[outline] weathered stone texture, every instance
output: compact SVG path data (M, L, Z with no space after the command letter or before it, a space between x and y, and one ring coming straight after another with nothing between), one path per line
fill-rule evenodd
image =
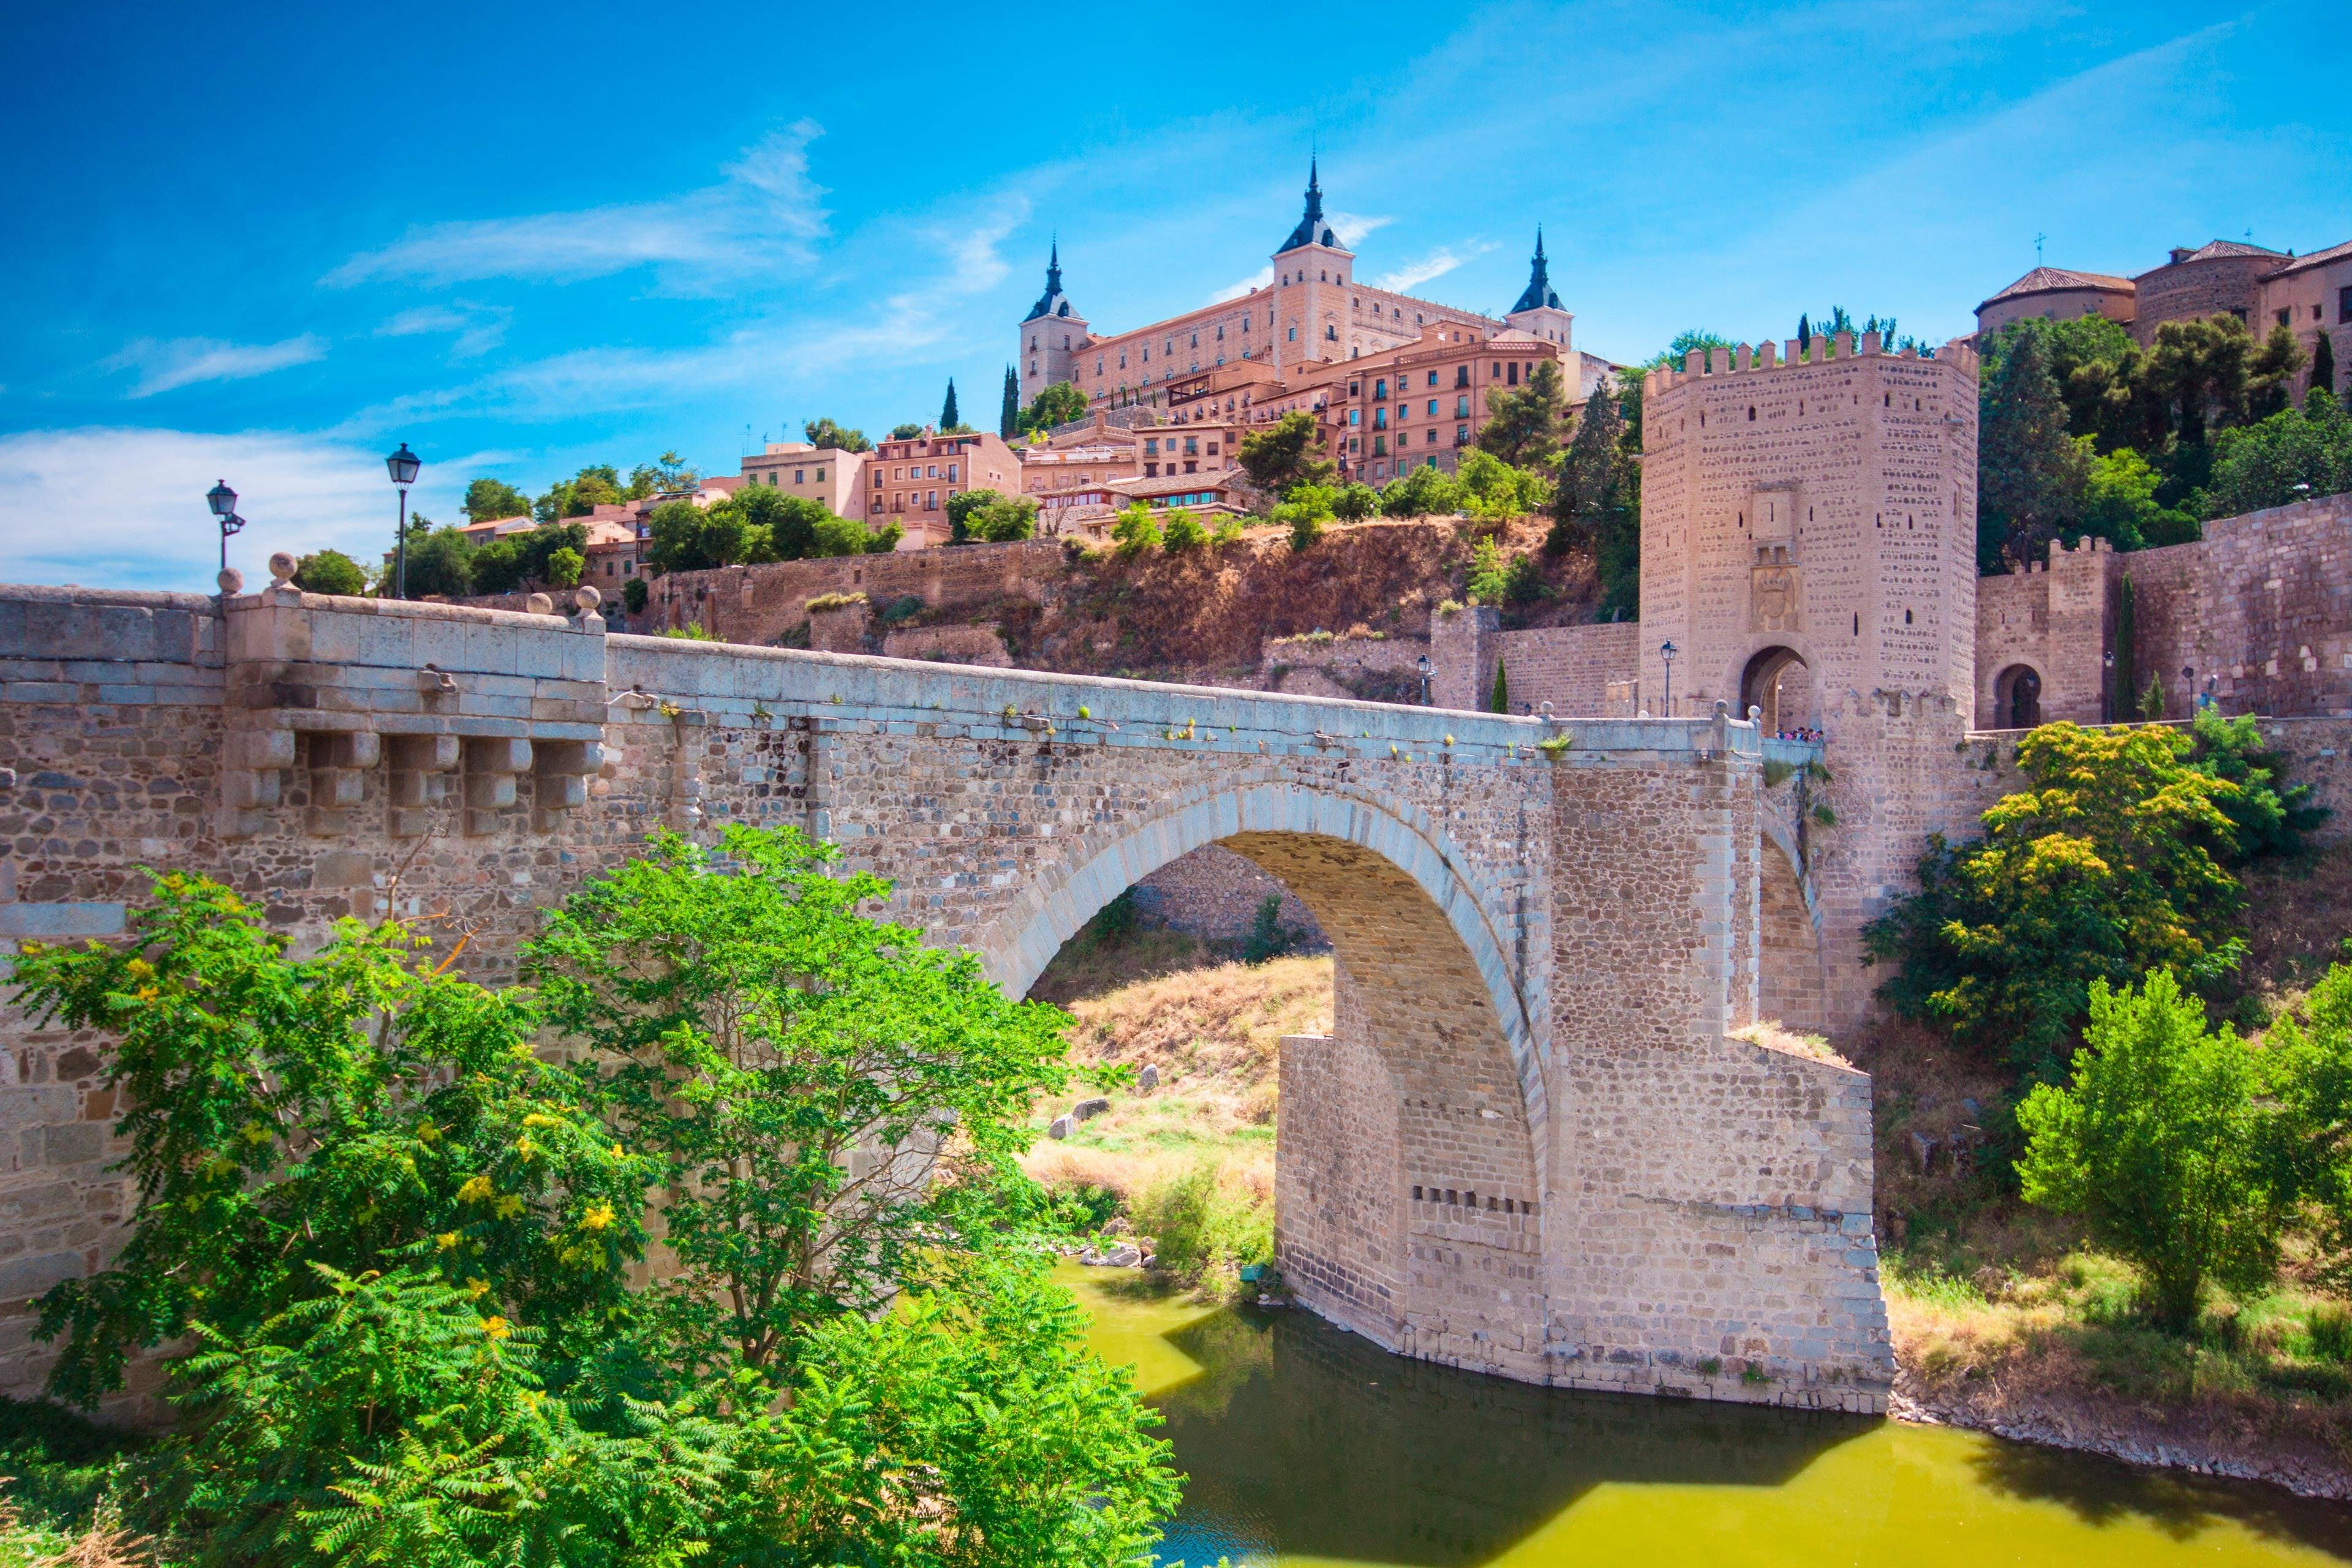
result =
M334 599L269 590L217 605L0 590L0 930L18 936L118 932L148 863L211 873L250 895L299 942L318 941L333 918L398 912L467 936L468 969L499 981L540 910L665 827L705 838L729 822L801 825L897 884L889 913L980 953L988 973L1017 994L1104 901L1194 850L1219 844L1282 880L1330 937L1343 969L1333 1041L1286 1063L1277 1247L1307 1302L1407 1352L1541 1381L1632 1388L1672 1386L1728 1339L1759 1371L1696 1390L1727 1397L1870 1405L1885 1384L1872 1257L1833 1215L1868 1214L1866 1088L1857 1078L1724 1038L1757 1014L1765 808L1755 732L1723 720L1574 723L616 636L552 617ZM102 1043L11 1022L0 1104L12 1165L0 1174L0 1289L17 1300L104 1262L127 1198L106 1161ZM16 1321L0 1347L0 1392L26 1392L42 1371ZM1556 760L1534 750L1548 734L1573 742Z

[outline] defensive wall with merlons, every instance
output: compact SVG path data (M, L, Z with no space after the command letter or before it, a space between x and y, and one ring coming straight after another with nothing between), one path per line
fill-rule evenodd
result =
M1277 877L1312 912L1338 955L1335 1030L1285 1047L1277 1177L1277 1261L1305 1304L1401 1352L1544 1384L1861 1410L1881 1409L1892 1368L1873 1239L1869 1079L1847 1068L1736 1038L1774 982L1763 859L1777 813L1756 731L1726 716L1572 722L607 635L601 620L309 595L283 584L234 597L0 587L0 940L118 938L151 866L212 875L247 894L296 942L316 942L336 916L435 918L437 933L470 932L462 963L497 983L540 911L664 827L703 837L731 823L797 825L896 883L889 914L971 950L1017 995L1102 903L1185 852L1219 843ZM31 1393L43 1372L25 1304L56 1281L105 1267L127 1214L102 1040L10 1015L0 1061L6 1165L0 1173L0 1393ZM124 1397L135 1405L157 1387L151 1363Z

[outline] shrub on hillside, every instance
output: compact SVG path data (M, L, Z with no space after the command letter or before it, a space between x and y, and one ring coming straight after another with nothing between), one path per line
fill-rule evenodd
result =
M2064 723L2042 726L2020 742L2017 759L2032 787L2002 798L1982 815L1983 837L1956 847L1937 836L1917 865L1918 889L1864 930L1866 953L1896 968L1879 989L1900 1012L2002 1053L2032 1078L2056 1078L2084 1016L2092 982L2127 986L2150 969L2171 969L2191 984L2210 984L2235 966L2244 945L2235 931L2242 893L2227 867L2287 840L2308 812L2300 791L2281 797L2279 778L2249 721L2226 724L2214 718L2191 733L2158 727L2088 730Z

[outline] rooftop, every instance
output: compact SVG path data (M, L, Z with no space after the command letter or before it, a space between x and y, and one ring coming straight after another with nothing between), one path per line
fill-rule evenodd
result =
M2049 291L2066 289L2096 289L2135 291L2136 286L2132 279L2116 276L2042 267L2037 267L1983 302L1987 305L2001 300Z

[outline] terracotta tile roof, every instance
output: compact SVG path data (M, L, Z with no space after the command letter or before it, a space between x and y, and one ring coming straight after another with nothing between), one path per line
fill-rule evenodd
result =
M2253 258L2271 257L2285 259L2284 253L2251 244L2217 239L2200 247L2182 258L2182 263L2225 258Z
M1990 304L2004 299L2059 289L2100 289L2132 290L2136 288L2131 279L2038 266L1984 302Z
M2277 278L2312 267L2324 265L2352 258L2352 241L2348 241L2298 258L2290 258L2284 265L2267 274L2267 278Z
M1100 487L1117 494L1141 497L1185 493L1193 491L1223 492L1237 487L1239 475L1229 472L1184 474L1147 478L1126 477L1108 480Z

